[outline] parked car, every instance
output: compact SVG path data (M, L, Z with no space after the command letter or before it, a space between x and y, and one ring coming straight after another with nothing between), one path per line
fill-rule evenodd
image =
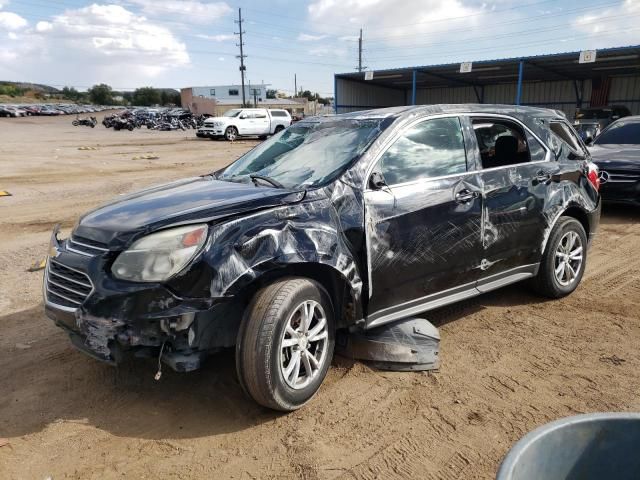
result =
M574 127L584 141L588 143L597 137L603 129L614 121L621 118L632 115L628 108L622 105L615 105L608 107L595 107L580 109L576 110L574 121Z
M528 107L444 106L400 107L305 119L263 142L220 171L155 187L119 199L82 216L68 238L62 241L54 230L44 277L44 298L47 315L70 334L73 344L93 357L117 364L126 353L149 354L178 371L196 370L205 356L226 347L235 347L239 383L260 405L289 412L305 404L318 389L331 363L337 329L370 329L529 278L537 292L554 299L572 293L581 281L587 259L587 248L599 223L598 173L586 149L561 112Z
M205 120L202 126L197 130L196 135L202 138L207 137L212 139L223 138L230 141L234 141L241 136L257 136L265 138L269 135L275 134L291 125L291 117L288 111L276 109L250 108L243 109L233 109L226 112L220 117L211 117Z
M613 122L597 137L589 148L594 162L599 167L600 182L602 186L601 192L604 200L614 202L630 203L640 206L640 116L630 116Z

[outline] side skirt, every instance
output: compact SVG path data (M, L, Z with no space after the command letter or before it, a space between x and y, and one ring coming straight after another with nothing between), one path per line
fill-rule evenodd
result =
M480 295L507 285L518 282L536 276L540 265L536 263L517 267L482 279L474 282L433 294L376 312L366 318L365 329L369 329L435 309Z

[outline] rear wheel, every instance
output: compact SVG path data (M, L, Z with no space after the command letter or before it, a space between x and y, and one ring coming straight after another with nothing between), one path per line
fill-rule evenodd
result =
M551 298L560 298L570 294L577 288L583 276L587 257L587 238L586 233L581 223L572 217L561 217L552 230L545 250L538 274L533 281L534 289L542 295Z
M314 396L327 373L333 354L335 340L333 312L329 298L325 290L316 282L301 278L288 278L276 282L257 292L246 311L238 336L236 351L236 364L239 380L246 392L258 403L266 407L282 411L292 411L301 407Z
M278 127L277 125L274 131L274 134L276 134L285 129L284 128L282 125L278 125Z
M225 136L226 140L230 141L234 141L236 140L238 136L238 132L236 128L232 126L231 126L227 128L225 132Z
M77 120L73 120L72 123L73 126L77 126L79 125L79 121Z

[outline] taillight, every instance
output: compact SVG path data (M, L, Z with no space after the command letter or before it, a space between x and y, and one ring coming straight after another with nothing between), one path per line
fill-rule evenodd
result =
M598 167L594 164L589 162L588 167L588 176L587 174L588 179L597 191L599 191L600 186L599 171Z

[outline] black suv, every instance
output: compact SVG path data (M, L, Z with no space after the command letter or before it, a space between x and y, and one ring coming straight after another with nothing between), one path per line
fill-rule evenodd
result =
M262 143L222 170L138 192L83 215L67 240L59 240L54 231L44 282L46 313L70 334L73 344L94 357L116 364L126 352L154 356L179 371L196 370L206 354L235 345L238 377L244 389L260 404L284 411L299 408L316 393L331 363L337 329L369 329L526 279L542 294L556 299L575 290L584 272L588 245L599 223L598 173L586 149L562 113L545 109L484 105L447 105L392 108L305 119Z

